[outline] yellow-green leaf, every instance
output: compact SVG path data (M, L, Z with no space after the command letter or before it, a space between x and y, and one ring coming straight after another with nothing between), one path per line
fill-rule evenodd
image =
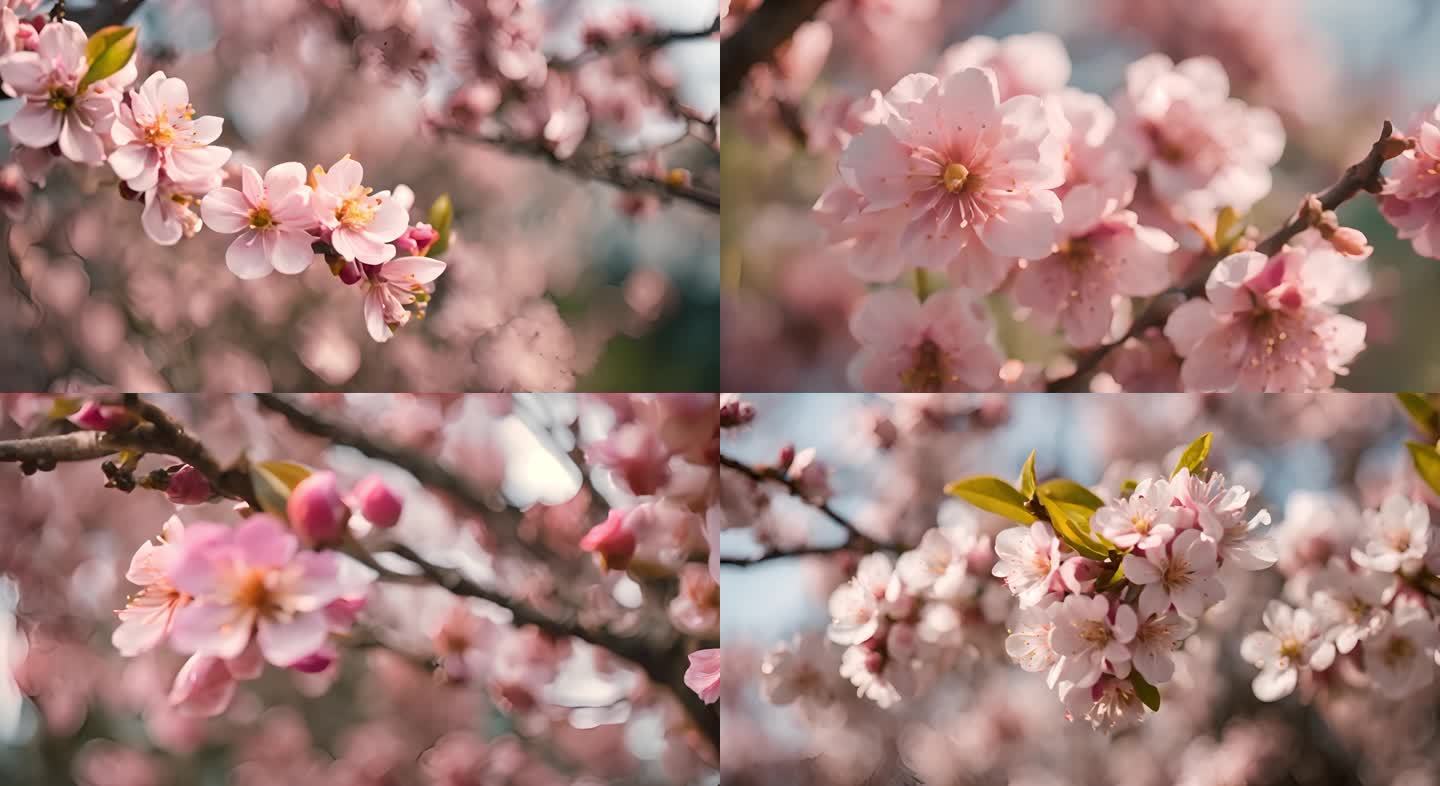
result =
M1092 538L1088 536L1088 523L1082 528L1062 504L1042 493L1037 497L1050 518L1050 523L1057 536L1078 553L1090 559L1103 560L1108 557L1108 551L1104 549Z
M1026 500L1030 500L1034 498L1036 490L1036 485L1035 464L1036 452L1032 450L1023 466L1019 480L1019 490L1021 494Z
M83 399L67 397L56 397L53 401L48 416L50 420L62 420L71 416L79 412L83 405Z
M1172 478L1183 468L1188 469L1192 475L1200 473L1210 452L1213 438L1212 432L1207 432L1194 441L1185 449L1171 474Z
M1028 524L1036 520L1036 516L1026 509L1027 499L1011 485L1002 479L994 476L977 476L952 482L945 487L946 494L958 497L981 509L1004 517L1022 524Z
M1062 478L1058 478L1047 481L1039 486L1039 490L1051 498L1064 503L1087 509L1092 512L1105 504L1101 498L1084 486L1074 481Z
M1415 442L1407 441L1406 446L1411 456L1412 463L1417 473L1433 491L1440 495L1440 454L1433 445Z
M428 215L428 222L437 234L437 238L426 254L430 257L437 257L442 254L448 249L452 229L454 208L452 200L448 193L440 196L432 203Z
M1138 481L1131 479L1127 479L1122 483L1120 491L1120 498L1128 498L1138 487Z
M309 468L297 463L285 461L266 461L251 465L251 476L256 498L264 512L286 519L286 504L291 493L295 487L312 473Z
M1411 419L1419 429L1422 434L1431 439L1437 437L1437 426L1440 426L1440 419L1437 419L1437 411L1425 396L1417 393L1402 392L1395 395Z
M1144 705L1152 711L1159 711L1161 704L1161 697L1158 688L1148 682L1137 671L1132 669L1130 679L1138 697Z
M1228 253L1243 234L1245 229L1242 215L1232 207L1226 205L1218 214L1214 239L1217 252Z
M94 83L110 77L119 72L134 56L137 43L137 31L134 27L111 26L97 31L88 41L86 50L89 67L79 86L81 90Z

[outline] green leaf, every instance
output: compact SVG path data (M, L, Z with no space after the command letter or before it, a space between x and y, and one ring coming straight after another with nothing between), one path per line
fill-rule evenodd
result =
M1138 697L1146 707L1153 711L1159 712L1161 704L1161 697L1158 688L1146 681L1137 671L1132 669L1130 679Z
M79 84L80 91L94 83L112 76L120 71L134 56L137 44L137 30L132 27L112 26L101 29L91 36L87 43L86 52L89 68Z
M432 203L428 215L428 222L437 234L437 238L425 255L436 258L447 250L450 243L454 212L452 199L448 193L440 196Z
M1011 485L1002 479L994 476L975 476L950 483L944 488L947 494L958 497L981 509L1004 517L1022 524L1032 523L1037 517L1026 508L1027 499Z
M1036 491L1036 485L1035 464L1036 452L1032 449L1022 469L1018 485L1021 495L1027 500L1034 499Z
M1212 432L1207 432L1190 444L1182 454L1171 474L1172 478L1183 468L1187 468L1192 475L1198 474L1204 465L1211 449L1213 437Z
M1050 518L1050 523L1057 536L1079 554L1093 560L1105 560L1108 556L1108 550L1103 547L1089 535L1088 521L1081 525L1063 505L1042 492L1038 498Z
M1062 478L1058 478L1047 481L1039 486L1039 491L1053 499L1070 505L1087 509L1092 512L1105 504L1103 500L1084 486L1074 481Z
M1440 425L1440 419L1437 419L1437 412L1426 397L1417 393L1402 392L1395 395L1411 419L1424 435L1430 438L1437 437L1437 425Z
M1122 498L1128 498L1138 487L1138 481L1131 479L1127 479L1122 483L1119 496Z
M312 474L312 470L298 463L283 461L266 461L252 465L250 473L256 497L263 511L288 521L286 510L286 504L290 495L298 484Z
M1440 495L1440 454L1433 445L1411 441L1407 441L1406 445L1417 473L1433 491Z

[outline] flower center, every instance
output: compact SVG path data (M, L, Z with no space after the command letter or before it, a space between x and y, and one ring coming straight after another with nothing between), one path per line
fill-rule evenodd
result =
M1405 552L1409 550L1411 543L1411 536L1409 530L1398 529L1390 531L1388 539L1390 547L1397 552Z
M1404 637L1396 636L1391 639L1384 651L1386 659L1392 666L1409 659L1415 654L1416 648L1411 640Z
M1191 571L1187 561L1180 559L1176 559L1171 561L1165 572L1165 581L1168 586L1174 588L1185 587L1191 583Z
M348 197L341 202L335 213L337 219L347 227L356 228L368 225L373 219L376 212L369 197L372 189L356 187Z
M166 115L160 114L153 123L143 129L143 138L146 143L158 147L168 147L174 143L176 136L176 130Z
M259 569L251 569L239 579L235 587L233 595L235 604L243 608L264 612L274 606L274 600L267 581L267 573Z
M947 191L951 193L957 193L964 188L969 178L970 172L968 168L957 162L953 162L946 167L943 173L943 183Z
M1150 531L1152 523L1148 517L1141 515L1137 515L1132 517L1131 521L1134 531L1142 536L1148 534Z
M1096 621L1088 621L1080 627L1079 635L1085 641L1097 646L1102 646L1108 644L1110 640L1110 632L1107 626L1100 622Z
M67 111L74 105L74 96L69 93L62 88L56 87L50 89L48 96L48 104L53 110L63 112Z
M910 368L901 375L901 381L905 390L911 392L940 392L949 378L946 359L942 349L927 337L914 351L913 361Z
M263 230L274 227L276 223L267 207L265 206L259 206L251 212L249 225L252 229Z
M1280 657L1293 661L1298 661L1301 657L1303 653L1303 646L1301 642L1293 637L1288 637L1282 641L1279 651Z

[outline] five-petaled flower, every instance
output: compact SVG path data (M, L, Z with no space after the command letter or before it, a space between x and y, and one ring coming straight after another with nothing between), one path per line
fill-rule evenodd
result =
M289 162L268 169L263 179L255 169L247 165L241 167L242 189L219 188L209 193L201 203L201 216L212 230L225 234L241 233L230 245L226 254L226 263L230 270L244 280L264 277L274 270L287 274L299 274L309 267L315 256L312 246L316 238L309 231L318 225L310 205L311 189L306 183L307 173L302 164Z

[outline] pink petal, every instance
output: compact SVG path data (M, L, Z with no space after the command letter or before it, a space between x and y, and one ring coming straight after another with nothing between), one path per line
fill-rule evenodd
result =
M0 58L0 78L12 94L23 96L29 95L34 96L42 95L46 92L48 71L40 59L39 55L33 52L18 52Z
M851 318L849 325L852 335L863 344L873 344L887 347L908 346L919 342L925 327L919 302L913 293L905 289L892 288L871 293L865 296Z
M370 239L382 243L387 243L396 239L405 232L408 227L408 213L402 205L392 199L386 199L379 207L373 220L365 228L364 232Z
M422 284L432 282L444 272L446 265L443 261L426 257L412 256L396 259L386 263L381 270L381 275L385 280L400 283L412 281Z
M388 341L392 333L384 318L384 291L382 287L372 286L365 294L363 304L363 311L367 330L374 341L381 343Z
M170 155L170 160L167 173L172 179L180 182L204 179L223 167L232 154L230 149L217 146L207 146L202 148L173 150Z
M205 224L213 231L223 234L233 234L247 228L250 220L251 206L243 193L232 188L222 187L212 191L203 198L200 205L201 216Z
M174 115L179 115L190 103L187 84L181 79L172 77L161 79L155 92L157 100L157 105Z
M279 567L289 563L298 550L298 539L279 521L270 515L253 515L235 530L233 540L245 562L252 566Z
M359 186L363 181L363 166L347 155L331 167L319 180L320 187L333 194L342 195Z
M265 201L266 195L263 182L258 172L252 167L248 165L241 165L241 191L247 203L252 207L258 206Z
M280 273L292 275L304 272L314 261L315 254L312 248L313 238L309 233L302 230L291 230L282 227L265 233L271 242L269 258L271 266Z
M63 115L43 103L26 101L11 121L7 127L12 139L22 145L38 148L43 148L55 143L59 138L63 122Z
M177 244L184 234L184 227L170 209L174 206L152 189L145 194L145 207L142 214L142 227L147 235L158 245L169 246Z
M358 232L345 227L341 227L332 232L331 245L344 258L371 265L383 264L393 259L396 252L393 245L377 242L362 232Z
M264 179L264 186L271 201L280 201L298 189L306 186L308 174L304 166L297 162L287 162L271 167L266 173Z
M233 241L226 252L226 265L238 277L245 280L252 280L266 277L273 269L266 257L260 233L251 230L242 234Z
M1052 191L1036 191L1007 202L1000 210L982 223L977 223L977 232L985 246L997 255L1033 259L1049 255L1057 240L1061 207L1059 200Z
M127 618L113 631L111 639L112 644L124 657L133 657L154 648L163 638L166 632L163 617L153 619L148 615Z
M193 142L202 145L209 145L219 138L223 130L223 119L216 116L203 116L193 120L192 137Z
M317 651L324 646L328 633L324 615L318 611L295 614L290 620L282 622L272 618L262 618L258 625L258 640L261 651L268 662L278 666L286 667Z
M214 717L224 712L232 701L236 690L236 682L221 659L212 656L195 655L188 660L177 675L169 696L169 703L185 714L198 717Z
M196 602L177 611L171 633L171 641L178 651L212 655L224 658L236 658L243 652L250 641L256 613L231 606Z

